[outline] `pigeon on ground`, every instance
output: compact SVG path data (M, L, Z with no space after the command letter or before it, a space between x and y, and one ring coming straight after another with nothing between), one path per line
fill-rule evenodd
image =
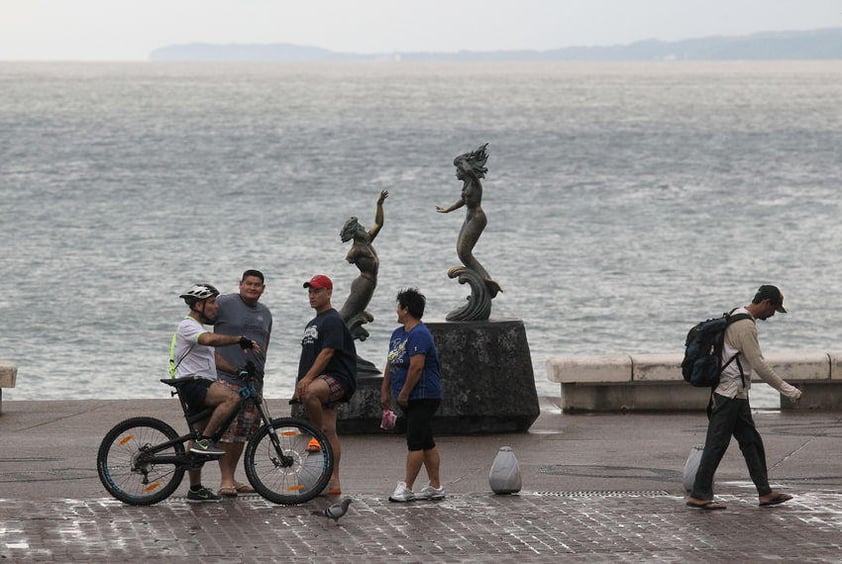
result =
M349 506L352 502L351 498L346 498L337 504L333 504L321 511L314 511L313 514L322 515L334 520L334 522L338 522L338 519L345 515Z

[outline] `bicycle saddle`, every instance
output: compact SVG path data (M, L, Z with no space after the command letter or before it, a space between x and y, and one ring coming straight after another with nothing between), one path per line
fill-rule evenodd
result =
M194 377L188 376L186 377L174 378L170 378L160 379L161 382L171 386L177 389L181 386L189 382L194 381Z

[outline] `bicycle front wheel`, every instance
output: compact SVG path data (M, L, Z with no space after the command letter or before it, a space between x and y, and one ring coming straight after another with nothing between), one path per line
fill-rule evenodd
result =
M330 479L334 463L332 447L322 432L306 421L292 418L278 418L261 427L249 441L244 454L244 467L249 481L256 491L265 498L275 503L288 505L304 503L312 499L324 490Z
M162 464L156 462L156 456L176 457L185 455L184 443L177 443L159 451L155 446L178 439L179 435L166 422L150 417L137 417L123 421L111 429L102 440L97 457L97 471L102 484L111 495L122 502L133 505L150 505L164 500L176 490L182 481L185 468L171 462Z

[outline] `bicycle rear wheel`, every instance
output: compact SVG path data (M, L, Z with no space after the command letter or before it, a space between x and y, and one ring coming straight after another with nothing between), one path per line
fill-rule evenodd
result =
M97 455L97 469L100 480L108 492L117 499L130 505L150 505L164 500L176 490L182 481L185 468L173 462L162 464L155 461L155 456L182 456L186 453L183 443L177 443L163 450L150 452L155 446L173 440L178 439L179 435L166 422L150 417L137 417L123 421L111 429L102 440Z
M271 421L270 425L263 425L249 441L244 454L244 467L249 481L256 491L265 498L275 503L290 505L307 502L322 492L329 482L334 463L333 451L330 444L322 432L306 421L292 418L279 418ZM277 437L283 457L279 455L273 440L273 436ZM309 442L313 439L318 443L318 449Z

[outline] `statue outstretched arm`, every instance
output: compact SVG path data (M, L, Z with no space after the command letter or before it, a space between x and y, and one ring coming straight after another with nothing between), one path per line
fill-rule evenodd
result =
M441 208L443 207L436 206L436 211L439 213L448 213L455 210L460 208L465 205L464 199L460 199L452 204L446 208Z
M381 192L376 205L375 222L369 231L370 238L373 240L377 235L381 229L384 223L384 217L383 204L389 193L386 189Z

